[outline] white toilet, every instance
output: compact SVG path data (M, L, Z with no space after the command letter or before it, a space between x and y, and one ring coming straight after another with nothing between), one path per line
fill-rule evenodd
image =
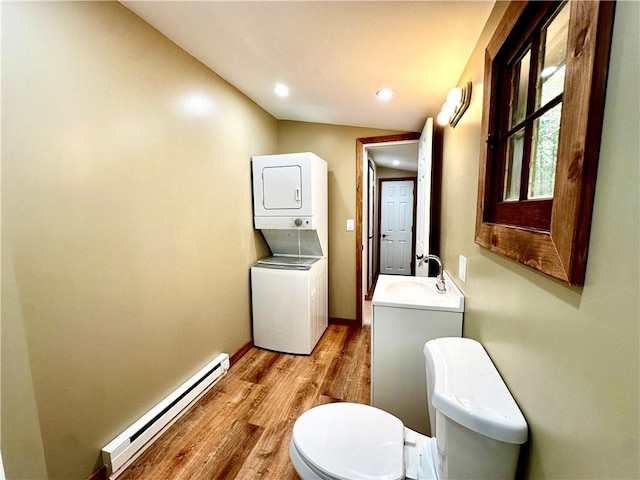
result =
M290 458L301 479L345 480L456 479L514 479L521 444L526 443L528 431L526 421L483 347L476 341L464 338L439 338L426 343L424 349L427 371L428 405L433 438L422 435L403 426L401 420L386 412L367 405L348 403L333 403L312 408L300 416L294 425L290 448Z

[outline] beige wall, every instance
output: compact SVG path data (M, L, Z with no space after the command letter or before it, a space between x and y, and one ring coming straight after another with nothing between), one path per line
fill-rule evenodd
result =
M82 479L96 468L101 447L222 350L231 354L250 339L249 266L269 250L252 226L250 156L276 152L277 121L117 2L39 3L2 4L2 383L2 446L9 478L43 478L43 454L49 479Z
M378 166L376 169L376 179L397 178L417 178L417 172L411 171L400 170L391 168L382 167Z
M393 131L288 121L282 121L279 126L279 149L281 153L301 151L311 151L328 161L329 179L329 314L331 318L356 319L356 296L355 257L356 240L355 231L346 231L346 219L356 219L356 139L360 138L394 134L399 132Z
M23 318L19 302L12 256L9 248L2 248L2 297L1 301L2 335L3 342L2 349L1 382L3 386L1 399L3 415L1 427L2 437L2 454L5 459L4 466L9 478L40 479L47 478L42 438L35 396ZM8 243L4 237L2 243ZM3 235L7 229L3 227Z
M464 335L480 340L485 346L524 413L530 428L530 443L523 467L523 478L639 479L639 324L639 210L638 75L639 67L638 36L639 2L618 2L616 16L601 151L585 288L572 288L482 248L474 244L474 230L479 149L483 144L480 133L483 82L483 52L486 38L480 43L460 81L473 80L473 103L456 129L446 129L444 137L442 234L441 241L445 267L455 273L460 253L468 258L467 284L458 283L466 295ZM497 15L488 25L488 33L492 33Z

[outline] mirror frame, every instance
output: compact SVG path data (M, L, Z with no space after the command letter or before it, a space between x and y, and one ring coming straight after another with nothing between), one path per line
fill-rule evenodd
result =
M567 69L553 203L549 231L506 224L491 223L489 217L489 203L492 173L494 168L492 152L488 144L481 147L475 237L477 244L571 285L584 285L587 255L602 126L615 3L606 1L570 0L570 14L567 53ZM518 22L533 14L536 2L515 2L510 3L485 51L484 96L481 133L483 139L489 139L491 119L500 90L496 80L494 60L512 31L518 28Z

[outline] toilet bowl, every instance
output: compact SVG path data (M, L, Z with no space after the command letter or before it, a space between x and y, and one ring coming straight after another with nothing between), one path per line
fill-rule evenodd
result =
M290 445L290 456L293 466L303 480L348 480L455 479L514 478L521 444L527 440L527 424L509 391L482 346L474 340L456 337L431 340L425 344L424 352L427 369L427 402L432 409L433 438L415 432L405 427L400 419L378 408L355 403L335 403L318 406L303 413L294 424Z
M407 429L398 418L380 409L366 405L350 403L332 403L313 408L300 416L294 426L290 447L290 457L295 468L300 477L305 480L349 480L353 479L364 480L385 479L389 480L414 479L436 479L435 460L435 440ZM422 456L422 464L419 477L417 476L421 461Z

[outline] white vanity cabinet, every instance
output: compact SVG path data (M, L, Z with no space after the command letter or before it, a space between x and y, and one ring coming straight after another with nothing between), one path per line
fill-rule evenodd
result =
M447 295L435 293L435 279L422 277L402 277L387 275L379 275L372 303L371 401L373 406L380 408L400 418L406 427L430 435L427 395L425 358L423 353L424 345L428 340L441 337L462 337L464 297L447 275Z

